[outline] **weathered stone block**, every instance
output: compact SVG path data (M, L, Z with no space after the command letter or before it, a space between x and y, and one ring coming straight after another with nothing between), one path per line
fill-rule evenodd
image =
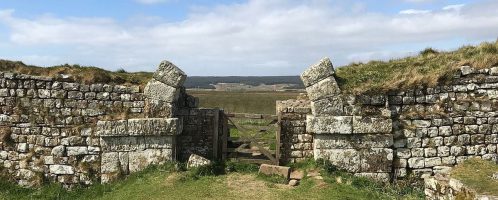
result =
M357 150L351 149L314 149L314 154L315 160L320 158L329 160L331 163L340 168L346 170L351 173L360 172L361 166L361 158L360 154Z
M335 72L333 66L329 58L324 58L317 63L311 66L307 69L301 74L301 79L306 87L310 86L328 77L334 76Z
M51 174L62 175L66 174L69 175L74 174L74 168L72 166L66 165L50 165L49 169Z
M425 161L423 157L416 157L408 159L408 165L410 168L417 169L424 168L425 164Z
M152 164L163 164L164 162L173 160L172 150L170 149L145 149L147 150L129 152L129 167L130 173L136 172L144 169L148 166Z
M340 95L340 90L335 79L336 78L330 77L322 80L317 83L310 86L306 87L306 89L308 96L311 101L315 101L321 99L331 96L336 96Z
M152 80L148 82L148 83L145 87L144 91L144 95L148 98L152 100L155 100L167 102L171 103L174 102L178 99L180 93L180 89L165 84L156 80Z
M182 121L177 118L137 118L139 119L134 119L114 121L98 121L96 131L97 136L105 137L112 136L123 136L158 135L176 135L182 132Z
M145 114L147 117L156 118L169 118L174 116L175 112L175 108L172 103L171 103L165 101L157 100L152 100L152 99L145 102L145 106L144 108Z
M391 133L392 131L392 120L390 119L386 119L370 117L354 116L353 119L353 133L362 133L366 134L377 133Z
M312 101L311 104L311 108L313 115L317 116L324 115L342 115L343 113L343 104L341 96L337 95L338 96L333 96L325 98L320 100Z
M290 175L290 167L280 166L264 164L262 164L259 169L259 173L267 175L278 175L288 179Z
M191 154L189 158L187 163L187 167L188 169L192 168L199 167L212 164L210 160L203 157L195 154ZM261 168L260 169L261 171Z
M119 160L119 156L118 152L109 152L107 153L102 153L101 169L101 173L103 174L110 173L115 173L115 174L120 172L120 169L119 164L120 164Z
M306 128L307 132L309 132L317 134L329 134L333 133L344 134L351 134L352 132L352 117L344 116L326 116L320 117L309 115L308 114L306 121L307 126Z
M186 79L187 75L179 68L172 63L168 61L162 61L159 66L156 72L154 73L153 78L167 85L177 88L183 85Z
M67 155L70 156L75 156L88 154L88 148L86 146L83 146L79 147L68 147L66 148L67 152Z

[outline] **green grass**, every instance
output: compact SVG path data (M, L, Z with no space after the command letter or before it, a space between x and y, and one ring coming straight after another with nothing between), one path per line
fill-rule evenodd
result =
M295 99L299 93L297 92L273 92L275 91L267 92L235 92L213 91L188 91L188 93L194 96L199 98L200 103L200 107L204 107L211 108L215 107L222 108L227 112L232 113L246 113L269 114L275 114L276 110L276 101L279 100Z
M434 86L439 83L444 83L449 81L454 73L460 66L469 65L475 68L486 68L498 65L498 41L494 42L485 42L477 46L464 46L454 51L444 52L439 52L431 48L421 51L420 55L386 61L371 61L367 63L354 63L337 69L337 75L341 89L346 92L353 93L374 93L380 91L384 91L412 88L419 86Z
M153 167L122 180L108 185L95 185L84 189L80 188L70 191L63 190L57 185L50 185L37 189L23 189L6 182L0 182L0 199L69 199L73 200L86 199L98 200L121 199L133 200L138 199L423 199L423 193L414 190L408 193L401 193L397 191L398 187L379 183L363 178L355 177L343 172L322 173L325 181L319 181L309 178L302 179L300 186L294 187L276 183L283 181L279 178L262 176L257 174L257 168L248 164L232 163L227 163L199 170L186 171L178 171L173 169L171 163L167 166ZM228 173L216 171L219 166L231 168L232 172ZM336 177L343 177L344 181L340 183L336 182ZM205 173L206 170L214 173ZM308 164L317 166L316 164Z
M461 181L466 185L475 190L480 194L494 195L498 197L498 180L491 179L494 173L498 173L498 164L488 161L480 159L469 159L453 168L451 172L451 176Z

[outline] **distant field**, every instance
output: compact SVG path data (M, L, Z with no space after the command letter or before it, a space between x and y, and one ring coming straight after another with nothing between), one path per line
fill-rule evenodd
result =
M279 100L295 99L298 96L299 92L236 92L214 91L188 91L188 93L194 96L199 98L200 102L200 107L215 108L215 107L222 108L227 112L236 113L247 113L270 114L275 114L275 109L276 101Z

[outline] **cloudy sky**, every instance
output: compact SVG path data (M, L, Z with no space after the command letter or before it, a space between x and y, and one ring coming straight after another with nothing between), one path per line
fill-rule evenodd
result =
M465 44L477 44L483 41L495 41L498 36L498 0L310 0L306 1L294 0L110 0L73 0L69 1L51 0L0 0L0 59L20 60L29 64L48 66L66 63L97 66L112 70L123 68L129 71L153 71L161 60L170 60L191 75L297 75L309 65L324 57L330 57L336 67L353 62L406 56L414 54L427 47L432 47L442 50L451 50Z

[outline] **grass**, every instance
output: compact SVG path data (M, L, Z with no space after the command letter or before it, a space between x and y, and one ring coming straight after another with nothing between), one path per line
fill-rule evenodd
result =
M423 193L419 191L414 191L410 193L401 193L393 192L393 188L399 189L395 187L374 182L368 179L353 176L342 172L322 173L325 181L319 181L309 178L303 179L298 187L292 187L279 183L282 179L273 177L266 177L257 174L257 167L248 164L230 163L220 164L200 170L178 171L170 164L163 166L149 168L144 171L130 176L126 179L107 185L95 185L88 188L80 188L70 191L63 190L57 185L48 185L38 189L24 189L6 182L0 182L0 199L70 199L74 200L85 199L99 200L120 199L126 199L130 200L137 199L423 199ZM230 168L232 172L215 172L219 166ZM345 181L339 184L336 180L340 175ZM204 173L206 169L214 173ZM312 166L314 161L308 161Z
M298 92L273 92L275 91L267 92L236 92L214 91L188 91L188 93L194 96L199 98L200 103L200 107L208 107L210 108L214 107L223 108L225 112L234 113L246 113L269 114L275 114L276 110L276 101L279 100L295 99L299 94Z
M451 176L461 181L466 185L475 190L480 194L493 195L498 196L498 180L491 179L494 173L498 173L498 165L490 161L479 159L469 159L453 168L451 172Z
M337 69L337 75L341 89L346 92L357 94L362 93L373 93L381 91L400 90L422 86L433 86L450 81L454 73L460 66L467 65L479 69L498 66L498 41L494 42L485 42L476 46L464 46L454 51L446 52L440 52L430 48L425 49L416 56L390 60L386 62L382 61L371 61L367 63L354 63Z
M113 72L96 67L91 66L69 65L67 64L49 67L42 67L27 65L18 61L17 62L5 60L0 60L0 71L9 72L13 72L32 75L51 77L57 78L59 74L68 74L72 75L72 79L77 82L88 84L97 83L117 84L132 85L145 85L152 77L152 73L146 72L129 73L122 69Z

